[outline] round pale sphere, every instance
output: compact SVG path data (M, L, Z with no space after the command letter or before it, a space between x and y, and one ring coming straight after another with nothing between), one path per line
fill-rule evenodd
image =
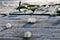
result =
M51 12L50 15L57 15L57 13L53 12Z
M46 5L46 8L50 7L48 6L50 5Z
M60 10L60 8L57 9Z
M11 28L13 26L9 23L7 23L6 26L6 28Z
M28 18L28 23L35 23L37 20L34 18Z
M9 16L9 12L7 12L6 15Z
M59 8L58 4L55 8Z
M24 13L29 14L33 13L33 11L29 10Z
M31 36L31 32L27 31L29 32L25 32L24 35L25 38L30 38Z

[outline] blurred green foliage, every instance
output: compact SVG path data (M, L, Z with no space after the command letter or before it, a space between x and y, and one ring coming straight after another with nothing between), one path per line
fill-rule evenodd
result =
M27 4L27 7L23 5L22 6L20 1L19 4L19 6L15 9L20 11L20 9L25 9L32 10L34 13L35 10L35 8L36 10L38 5L33 5Z

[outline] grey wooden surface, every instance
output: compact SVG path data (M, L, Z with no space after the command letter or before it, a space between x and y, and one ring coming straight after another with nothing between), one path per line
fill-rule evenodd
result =
M28 31L32 32L32 38L31 36L30 40L60 40L60 16L53 17L49 16L44 16L32 15L33 16L29 15L23 15L12 17L11 16L11 15L4 17L0 16L0 39L3 40L23 40L23 36L24 32ZM28 24L27 21L28 18L32 18L30 17L35 18L37 19L37 23L33 24ZM5 25L8 23L11 23L12 24L12 28L8 29L5 29Z

